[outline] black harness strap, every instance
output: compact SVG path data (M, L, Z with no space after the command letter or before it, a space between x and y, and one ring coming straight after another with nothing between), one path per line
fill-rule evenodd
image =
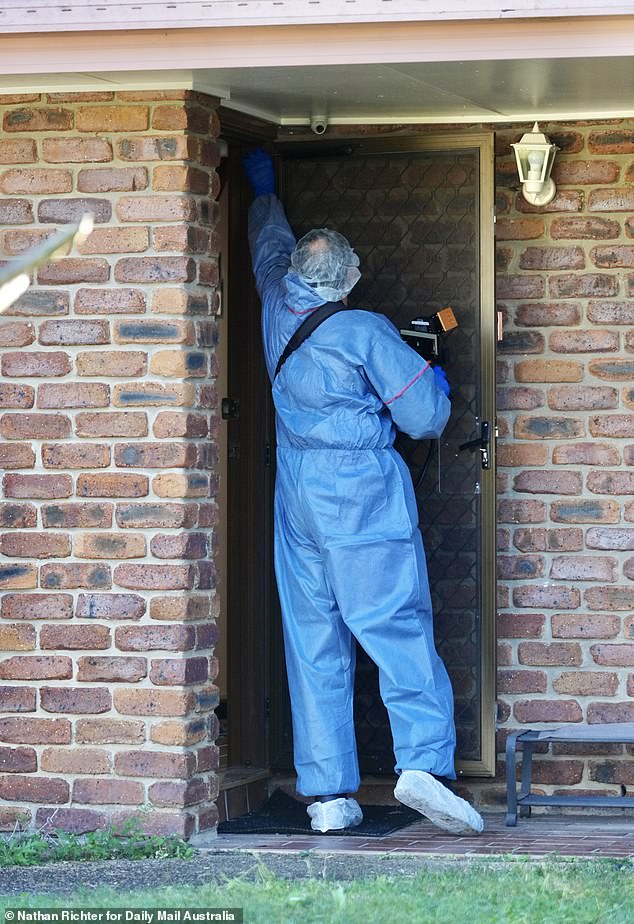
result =
M328 318L332 315L346 309L346 305L341 301L336 302L328 302L316 309L304 320L292 335L278 361L274 377L275 378L286 361L295 350Z

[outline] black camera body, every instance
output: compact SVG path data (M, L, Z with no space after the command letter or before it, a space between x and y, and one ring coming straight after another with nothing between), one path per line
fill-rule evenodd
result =
M431 363L438 362L440 358L441 348L441 339L443 335L459 326L451 307L446 307L431 315L414 318L410 323L410 327L400 330L401 337L426 360Z

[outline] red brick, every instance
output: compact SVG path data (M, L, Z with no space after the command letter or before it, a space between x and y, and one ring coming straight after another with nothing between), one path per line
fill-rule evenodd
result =
M621 625L619 617L605 614L576 614L566 613L552 615L551 627L553 638L586 638L591 639L615 637L620 631Z
M588 588L584 593L584 599L591 610L616 611L630 611L634 610L634 588L614 586L605 586Z
M565 695L582 696L614 696L618 691L619 681L616 673L596 672L586 670L575 672L564 672L553 681L553 688L555 692Z
M41 757L41 769L44 771L69 775L84 774L102 774L109 773L111 769L111 756L99 748L84 748L78 749L44 748Z
M127 437L131 438L146 436L148 432L147 417L144 412L122 412L82 413L77 414L75 419L76 435L82 437L104 438L115 437Z
M124 257L117 262L114 275L117 282L142 284L153 283L185 283L192 282L195 278L196 264L192 258L185 256L149 256L147 257ZM120 342L129 342L123 338Z
M515 367L515 377L518 382L580 382L583 377L583 366L575 361L530 359L518 362Z
M554 447L552 458L553 464L568 465L617 465L620 461L619 451L612 445L605 443L582 442L574 444Z
M618 523L620 518L620 506L616 501L598 500L572 500L554 501L551 506L551 519L555 522L580 524L585 523Z
M566 555L553 558L551 566L550 577L555 579L564 580L587 581L615 581L617 577L617 561L612 558L593 556L576 556Z
M521 528L514 531L513 544L522 551L580 551L583 547L583 531L578 528L565 528L545 529Z
M33 468L35 463L35 454L30 444L9 444L5 445L0 445L0 468L6 470Z
M7 231L3 234L4 253L8 255L20 255L44 241L47 238L52 236L54 232L50 229L44 230L35 230L30 228ZM17 345L15 344L5 344L8 345Z
M79 778L73 782L72 799L73 803L88 804L133 805L141 805L144 801L144 790L142 784L133 781L118 779L101 779Z
M156 659L151 661L150 680L158 686L169 685L180 686L205 682L208 678L208 659L203 657L181 659Z
M622 211L631 212L634 207L634 190L628 187L617 187L613 188L590 190L587 197L587 207L589 211L599 212L603 211L614 212Z
M34 564L17 562L19 563L0 563L0 589L31 589L37 587L37 569Z
M50 383L39 385L37 403L38 407L44 409L53 409L97 407L108 407L110 400L110 388L108 384L89 382L70 382L68 383Z
M529 608L568 609L575 609L579 607L581 602L581 598L579 589L555 585L538 586L534 585L527 585L513 589L513 606Z
M524 387L501 387L497 389L497 396L496 405L498 410L531 410L544 406L544 396L542 390L523 386Z
M0 773L31 773L37 771L37 754L33 748L20 747L14 748L0 747Z
M108 378L112 376L132 377L145 375L147 368L147 354L139 351L120 351L80 353L76 359L77 374L82 375Z
M195 695L191 691L131 689L121 689L114 692L114 702L116 710L121 714L130 715L161 716L177 716L188 715L193 709L195 702ZM2 740L1 733L1 719L0 722L0 740Z
M590 252L590 260L599 268L604 268L625 267L630 268L634 267L634 246L621 244L594 246Z
M542 636L545 624L545 617L543 614L531 613L498 613L497 620L497 636L500 638L539 638Z
M585 435L584 426L581 420L568 417L553 417L518 415L514 425L514 436L518 439L577 439Z
M544 560L542 556L532 555L511 556L499 555L497 558L497 575L500 580L518 580L536 577L541 577L544 573Z
M146 251L149 245L149 233L147 229L137 228L120 228L105 227L101 228L95 228L88 238L77 247L78 252L84 255L88 254L135 253Z
M25 315L30 317L68 315L70 299L68 293L56 290L31 288L12 305L11 311L13 315ZM0 201L0 212L2 207Z
M0 614L3 619L23 619L29 621L41 619L70 619L72 615L73 600L70 594L43 594L6 594L2 597Z
M145 131L149 125L149 109L145 106L101 106L79 107L76 113L76 130L81 132L98 133L104 133L138 131Z
M150 731L150 738L155 743L164 745L188 747L214 737L209 733L207 721L203 719L196 719L192 721L170 721L152 725Z
M118 155L122 160L131 161L149 161L182 160L193 159L198 156L197 140L189 136L178 135L171 137L152 136L134 137L116 142Z
M192 588L194 581L194 573L190 565L162 565L140 564L122 564L115 567L114 581L119 586L135 590L183 590Z
M619 348L619 335L615 332L599 330L588 330L586 331L558 331L550 334L550 347L553 352L570 354L575 353L608 352L616 352Z
M582 662L582 652L581 647L578 643L556 642L549 643L539 642L520 642L518 649L518 657L519 663L534 666L553 666L557 665L568 666L579 666Z
M110 446L102 444L90 444L84 443L60 444L44 443L42 447L42 463L45 468L62 469L75 469L104 468L110 464Z
M544 237L545 231L545 224L543 219L538 217L515 217L511 218L498 218L495 229L495 235L497 240L517 240L540 239Z
M121 776L130 777L143 777L177 779L188 779L194 769L195 755L191 752L178 753L144 750L137 751L120 751L115 754L115 772Z
M121 504L117 505L116 518L117 524L123 528L191 528L196 522L198 511L198 506L194 504L175 504L164 503L160 504Z
M18 656L3 659L0 663L0 679L7 680L31 680L54 679L59 680L72 678L73 668L71 658L60 656Z
M35 532L27 532L23 533L5 533L0 535L0 552L9 557L42 559L49 558L61 558L69 556L71 552L70 536L66 535L54 535Z
M154 168L152 174L152 186L155 191L189 192L205 196L209 195L210 178L207 172L187 165L171 164L162 164Z
M42 509L42 519L44 528L109 528L112 524L112 504L74 503L45 506Z
M108 199L66 197L64 198L47 198L40 201L37 211L38 219L42 224L59 224L78 223L85 213L89 213L96 224L109 222L112 215L112 205ZM95 271L100 266L102 274L105 269L105 261L76 261L72 264L67 256L63 262L68 262L69 267L73 267L76 275L82 266L88 267L92 265ZM54 274L55 284L72 280L64 278L64 273ZM78 278L74 281L99 282L99 278L94 278L97 273L93 271L93 278Z
M2 357L2 375L12 377L54 377L66 375L71 371L72 367L70 360L67 354L63 352L36 352L24 351L13 353L5 353Z
M33 407L35 398L35 389L31 386L9 383L0 383L0 407L8 409L28 409ZM9 450L14 454L22 447L1 447Z
M42 588L55 589L108 589L111 585L110 568L103 562L93 564L74 563L68 564L44 564L40 570L40 581Z
M44 139L42 143L42 158L45 162L54 163L87 163L106 162L112 160L112 146L108 140L97 138L65 137Z
M576 495L581 494L582 484L582 476L579 472L547 471L524 471L515 476L513 480L513 490L519 493L523 492L539 494Z
M176 287L164 286L153 292L152 305L152 311L156 314L199 315L208 315L210 310L210 293L204 289L195 289L191 288L185 289ZM166 228L166 232L170 229Z
M197 804L209 798L209 789L207 784L201 777L183 783L172 782L159 782L151 784L148 790L149 801L154 805L160 807L180 807Z
M182 498L205 497L209 496L209 477L201 473L166 473L154 476L152 480L152 488L155 494L160 497Z
M77 680L81 682L111 682L136 683L147 676L147 665L146 658L114 656L86 656L78 659L78 667Z
M548 407L554 410L588 410L611 409L618 407L618 391L608 386L575 386L562 386L548 389Z
M0 712L34 712L36 709L36 688L28 688L22 685L14 687L4 684L0 686ZM6 740L1 734L0 740Z
M630 495L634 493L634 472L610 471L595 471L589 473L586 480L587 488L594 493L614 495Z
M29 474L11 473L5 475L3 479L3 492L6 497L25 498L42 498L46 499L57 498L65 498L71 496L73 492L73 485L71 476L66 474Z
M630 302L592 301L588 303L587 314L588 320L595 324L618 325L630 325L634 323L634 306Z
M27 199L0 199L0 222L4 225L19 225L32 223L34 219L32 205Z
M555 700L544 700L535 699L516 702L513 707L513 715L520 723L529 724L537 722L581 722L583 718L582 710L578 703L574 700L559 699Z
M0 192L11 195L24 194L36 196L72 192L72 176L69 170L57 169L28 168L22 167L0 173Z
M35 630L33 626L21 624L10 624L8 625L0 625L0 650L5 651L31 651L35 649Z
M50 439L62 439L70 434L70 420L62 414L3 414L0 418L0 435L9 440Z
M18 132L31 133L43 131L54 131L58 132L71 130L73 126L73 114L70 110L48 108L26 108L7 111L4 116L3 127L6 132Z
M59 804L68 802L69 796L69 783L59 778L49 778L32 775L28 776L13 775L0 778L0 798L12 802L50 803Z
M38 284L51 285L68 285L85 282L104 283L110 278L110 265L103 259L97 258L93 259L83 258L67 257L57 262L48 264L37 271L37 278ZM40 343L46 343L57 344L64 341L55 339L47 340L40 334ZM95 341L81 339L74 342L84 343ZM77 325L88 323L76 321L67 323ZM87 336L77 334L76 336ZM107 342L101 340L97 342Z
M599 702L597 703L589 703L587 710L587 723L595 724L630 723L634 721L634 703L630 702L607 703Z
M607 528L609 527L595 527L586 531L586 547L590 548L606 550L620 550L625 551L634 550L634 529L625 527Z
M44 711L57 713L84 714L91 714L107 712L111 709L111 695L108 689L100 688L80 688L48 687L44 686L40 690L40 705Z
M202 351L165 350L156 352L151 358L150 371L159 376L171 376L179 378L196 377L208 377L208 355Z
M145 557L147 552L145 536L139 535L121 535L106 533L104 534L84 534L76 537L74 543L74 553L76 558L107 559L124 559Z
M521 269L539 270L581 269L585 267L585 254L581 247L577 246L561 247L542 247L535 246L526 248L520 256L519 264Z
M36 816L36 828L43 834L52 834L60 830L77 835L81 835L106 828L108 823L107 816L103 813L90 810L73 808L62 808L58 806L54 809L46 808L37 809Z
M145 189L148 184L148 176L147 169L143 167L127 167L121 168L103 167L101 168L85 168L79 171L77 179L77 188L79 192L96 193L102 193L120 191L132 191Z
M183 596L153 597L150 602L150 615L152 619L174 621L178 620L184 621L208 619L212 615L210 606L211 600L210 595L199 595L190 594ZM214 598L216 603L218 598Z
M206 558L209 553L209 543L207 535L203 533L187 533L157 535L151 539L150 546L151 553L154 557L162 559L199 559Z
M164 385L157 382L144 382L142 383L120 384L115 385L113 391L113 405L118 406L176 406L191 407L196 401L195 387L190 383Z
M79 289L75 297L74 304L75 313L79 315L88 314L135 314L144 313L146 306L145 296L142 291L119 286L115 289Z
M115 464L120 467L157 468L190 468L196 463L196 449L194 445L181 442L171 442L159 443L148 442L135 444L120 444L115 447Z
M156 130L171 131L179 131L186 130L205 135L210 134L210 121L211 115L209 111L201 107L188 105L163 105L154 107L152 118L152 128Z
M35 507L29 504L0 503L0 527L7 528L16 528L21 529L35 527L37 524L37 513Z
M605 415L590 418L589 425L591 435L597 437L626 438L634 438L634 414L615 414L613 415Z
M498 503L498 521L501 523L537 523L544 522L546 518L546 506L544 502L536 500L503 500Z
M28 345L34 342L35 336L33 324L20 321L10 321L0 323L0 347L20 347Z
M629 667L634 665L634 644L622 642L611 644L607 643L595 644L590 647L590 653L595 663L602 665L620 667Z
M17 716L0 718L0 741L18 744L71 744L71 723L66 719L54 719Z
M75 741L79 744L130 744L143 743L145 739L145 730L143 722L104 718L94 719L86 719L80 718L75 724Z
M108 321L95 319L85 320L54 320L42 321L39 331L39 342L45 345L72 345L95 344L105 344L110 341Z
M144 222L167 221L171 222L190 221L196 221L198 217L198 208L195 199L183 196L124 196L120 198L116 208L116 215L121 222Z
M151 812L144 809L137 812L131 811L113 812L110 818L112 826L120 827L133 822L143 835L164 837L171 835L187 840L195 833L197 822L193 815L181 811L177 813L169 813L165 811ZM205 822L206 829L215 828L218 822L218 815L215 805L211 805L204 813L204 819L199 815L198 825L202 832L203 819Z
M40 631L40 645L41 649L63 650L106 649L110 647L110 630L106 627L99 625L53 625L45 624Z
M32 163L37 162L37 151L36 142L31 139L24 139L20 138L14 139L10 138L0 140L0 163L5 164ZM6 102L3 98L3 104Z
M80 474L77 479L76 492L78 497L137 497L146 496L149 491L149 484L148 477L144 475L121 473L97 473L92 474Z
M533 326L537 327L560 326L574 326L579 324L581 319L580 309L575 305L567 303L528 304L518 306L515 316L515 323L519 326Z
M140 619L145 612L146 605L143 598L134 594L121 594L115 593L97 594L80 594L78 598L76 616L80 618L108 619L117 620L133 620Z
M206 415L180 411L160 411L155 418L153 425L154 436L159 439L166 438L206 438L209 433L209 423Z
M115 634L115 645L122 651L139 651L160 650L187 651L193 649L195 642L195 630L193 626L171 625L157 625L122 627L117 628Z

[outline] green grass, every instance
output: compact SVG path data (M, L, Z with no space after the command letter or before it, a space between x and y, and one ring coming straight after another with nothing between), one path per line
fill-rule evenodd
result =
M44 863L67 861L91 861L117 859L180 858L191 858L195 852L184 840L173 836L164 837L143 835L134 822L129 822L118 829L111 828L79 836L61 831L55 831L50 834L16 832L6 838L0 839L0 867L40 865Z
M219 884L191 887L172 887L131 893L102 889L68 899L44 897L0 898L0 912L5 906L49 907L154 908L158 907L201 908L244 907L244 921L280 924L390 924L404 922L419 924L632 924L634 920L634 865L629 861L552 860L539 862L495 860L434 864L413 876L388 876L344 882L320 879L289 881L278 879L262 866L255 882L237 878Z

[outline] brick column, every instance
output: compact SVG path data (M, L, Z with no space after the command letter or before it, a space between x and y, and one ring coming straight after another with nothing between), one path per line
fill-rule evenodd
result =
M119 93L0 97L0 240L3 259L13 257L87 210L95 216L96 229L77 254L39 270L34 285L1 321L0 464L4 470L0 508L0 830L46 824L82 833L124 820L140 809L145 831L189 836L216 824L217 765L213 652L218 608L212 550L217 513L214 439L218 425L214 379L216 244L213 231L218 187L215 100L191 92Z

